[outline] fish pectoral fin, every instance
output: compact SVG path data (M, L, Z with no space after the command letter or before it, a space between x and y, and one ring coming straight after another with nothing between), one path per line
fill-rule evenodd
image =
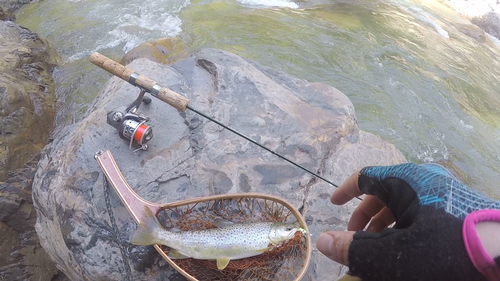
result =
M170 249L167 256L172 259L183 259L190 258L190 257L183 254L179 251L175 249Z
M274 247L270 246L265 248L257 250L255 251L262 252L266 252L272 249Z
M230 259L228 258L218 258L217 261L217 268L220 270L222 270L226 268L230 261Z

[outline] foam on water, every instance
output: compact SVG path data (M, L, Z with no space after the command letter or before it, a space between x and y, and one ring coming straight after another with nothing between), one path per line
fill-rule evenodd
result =
M437 19L429 14L425 12L420 8L411 3L408 7L405 7L405 5L400 5L401 9L402 8L416 19L417 19L426 25L433 27L436 31L438 33L443 37L449 40L449 36L448 32L443 29L440 25L436 23Z
M190 0L176 0L168 1L144 0L139 2L128 0L112 0L93 2L74 0L67 0L61 3L57 0L48 0L39 5L39 13L55 13L55 16L51 23L41 20L35 31L53 42L59 40L60 42L54 44L60 46L59 50L64 59L69 63L87 56L96 51L101 51L112 48L121 48L124 53L142 43L168 37L174 37L182 32L181 26L182 22L178 15L180 11L191 4ZM53 7L66 10L66 14L56 14Z
M288 0L238 0L238 2L244 5L252 6L269 7L284 7L296 9L299 7L298 4Z

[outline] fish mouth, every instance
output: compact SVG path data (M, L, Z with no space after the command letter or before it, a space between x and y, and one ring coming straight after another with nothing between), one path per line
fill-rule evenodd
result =
M297 231L301 232L303 235L307 235L308 234L306 229L301 227L298 227Z
M299 226L296 226L294 230L290 231L288 235L288 239L292 239L295 235L297 232L301 232L303 236L307 235L307 233L308 233L306 229Z

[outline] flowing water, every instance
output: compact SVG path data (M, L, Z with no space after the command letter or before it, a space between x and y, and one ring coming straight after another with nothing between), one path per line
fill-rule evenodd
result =
M462 30L473 30L465 21L449 10L432 1L418 0L360 0L342 1L314 0L310 1L268 0L138 0L44 0L26 6L18 12L16 22L31 29L47 39L60 53L67 62L55 71L58 95L64 105L73 110L57 117L57 124L67 124L80 120L87 109L84 105L91 101L108 78L88 62L88 55L96 50L118 61L128 51L140 43L175 36L184 42L191 53L207 47L224 49L303 79L330 84L345 93L354 104L360 128L378 135L397 146L409 160L417 163L430 161L439 162L455 171L465 182L495 198L500 198L500 97L499 93L500 61L497 56L500 46L491 36L475 39L464 34Z

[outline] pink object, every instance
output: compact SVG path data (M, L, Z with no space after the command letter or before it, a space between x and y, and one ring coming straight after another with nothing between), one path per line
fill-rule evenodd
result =
M475 225L478 223L487 221L500 222L500 210L479 210L470 214L465 218L463 226L463 237L465 246L469 256L475 267L490 281L500 281L500 269L496 264L492 257L487 253L476 231Z

